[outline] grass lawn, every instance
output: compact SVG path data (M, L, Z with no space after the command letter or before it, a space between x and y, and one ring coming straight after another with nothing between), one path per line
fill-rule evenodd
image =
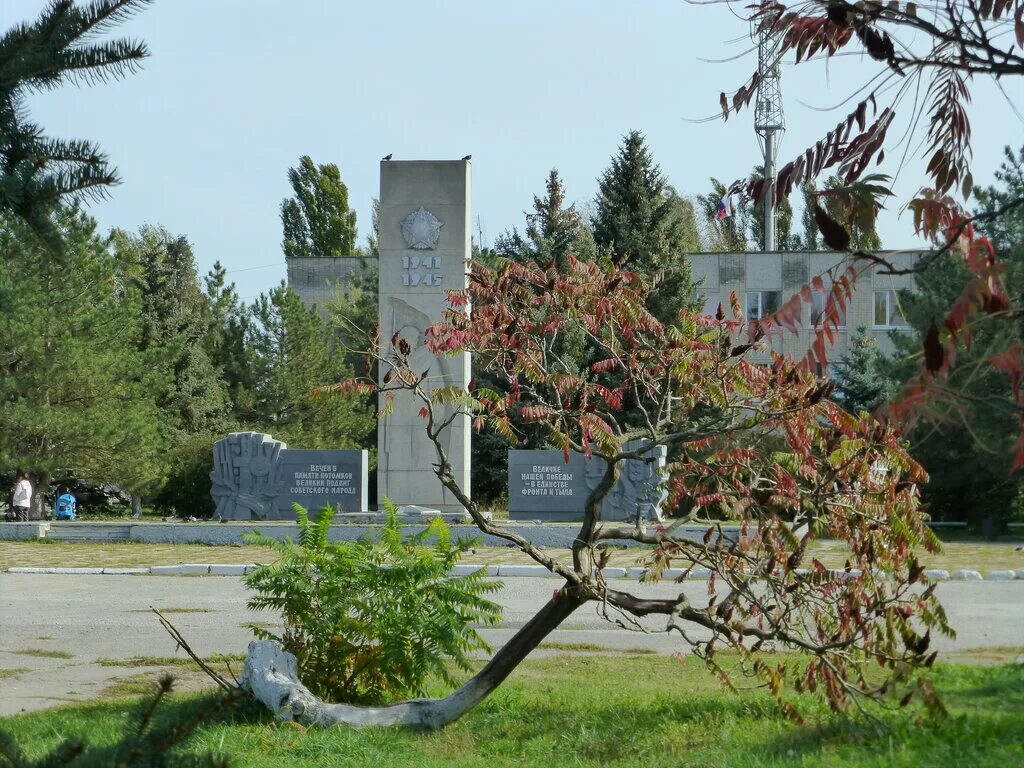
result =
M1024 765L1024 665L939 665L935 680L952 714L947 720L934 720L911 707L885 716L893 730L880 736L864 722L833 718L822 706L808 699L799 704L807 722L798 726L781 717L773 702L761 692L727 693L699 663L649 656L556 656L527 662L486 702L457 723L437 733L419 734L393 730L304 729L274 724L269 716L250 705L222 713L196 731L188 746L229 756L232 766L277 768L429 766L501 768L505 766L686 766L694 768L862 768L869 766L904 768L1000 768ZM0 729L9 732L35 758L65 737L78 736L96 745L110 744L140 705L137 697L93 704L69 706L0 720ZM162 715L186 715L205 700L203 695L173 695ZM127 694L139 688L125 685Z
M14 566L130 567L192 563L236 564L269 562L276 558L271 550L263 547L150 544L117 542L101 543L45 541L0 542L0 571ZM938 555L922 557L929 567L953 571L959 568L980 568L984 573L990 570L1024 568L1024 552L1016 552L1013 543L950 542L944 545L944 551ZM516 548L481 547L464 554L462 563L473 564L531 563L534 562ZM842 543L833 541L817 541L812 546L809 554L830 566L841 567L846 559ZM632 567L644 550L618 548L613 550L610 565ZM569 554L565 549L564 557L568 562Z

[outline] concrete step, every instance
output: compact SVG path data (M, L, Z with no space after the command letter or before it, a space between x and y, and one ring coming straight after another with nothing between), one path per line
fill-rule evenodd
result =
M63 541L129 541L131 525L127 524L103 524L91 523L79 524L68 522L52 522L45 535L47 539Z

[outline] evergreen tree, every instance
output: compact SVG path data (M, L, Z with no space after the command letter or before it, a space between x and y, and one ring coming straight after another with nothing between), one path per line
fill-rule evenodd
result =
M251 320L247 307L239 298L233 283L228 284L224 267L217 261L205 279L206 294L209 304L209 328L206 339L206 346L210 360L219 373L231 403L231 411L235 420L251 402L252 380L252 368L249 349L245 346Z
M304 448L361 448L374 425L374 410L358 397L342 396L329 391L314 395L314 390L335 384L351 377L352 373L342 354L337 354L331 330L315 310L306 308L298 295L283 284L259 297L252 307L253 322L249 329L248 343L253 357L253 404L245 419L252 427Z
M288 175L294 196L282 201L280 214L284 233L282 245L287 259L307 257L349 257L357 254L355 246L357 235L356 212L349 209L347 186L342 182L339 168L333 164L315 165L309 155L300 157L299 167L289 169Z
M836 400L848 411L855 414L862 411L873 412L877 407L898 394L899 381L894 381L890 363L880 351L874 338L868 335L862 326L851 339L846 354L842 356L835 370Z
M554 267L558 272L565 272L570 254L579 259L590 260L596 256L596 249L593 236L584 218L574 205L566 205L566 197L563 183L556 169L552 169L545 182L545 196L534 196L532 212L526 214L525 238L515 229L498 237L494 249L496 256L518 260L531 260L546 268Z
M59 256L53 254L17 216L0 214L0 289L5 301L0 320L0 463L6 469L21 467L33 473L37 485L36 504L40 503L52 477L68 475L115 483L136 492L160 479L161 417L155 395L165 384L157 355L144 352L139 345L141 297L124 274L120 262L96 235L96 223L73 208L46 214L54 222L63 247Z
M61 226L56 225L51 216L58 200L67 195L102 195L106 188L118 182L117 174L98 147L89 141L49 139L28 117L26 94L53 89L69 82L80 83L122 76L133 71L148 53L144 43L126 40L99 41L95 38L143 7L150 0L97 0L80 6L72 0L56 0L49 3L35 22L18 24L0 37L0 210L14 213L55 251L59 251Z
M973 322L971 348L961 351L947 383L948 397L921 409L924 417L909 435L912 455L927 469L931 479L923 490L932 516L938 519L978 521L988 516L1003 521L1020 515L1022 483L1019 473L1011 475L1012 447L1018 435L1019 416L1013 403L1010 380L986 363L992 355L1024 339L1022 327L986 317ZM900 294L901 306L912 330L890 334L897 353L887 359L876 353L850 356L839 377L839 395L871 393L872 383L882 383L886 398L895 393L916 374L924 339L933 322L941 325L950 305L960 294L969 274L961 259L944 258L915 276L916 290ZM993 222L985 222L1006 268L1003 277L1010 296L1024 296L1024 208L1019 207ZM980 212L996 211L1009 202L1024 197L1024 148L1018 155L1007 149L1006 160L996 175L997 186L976 190ZM865 408L875 398L862 397Z
M594 239L585 219L573 205L567 204L564 187L556 169L551 169L545 183L545 194L534 196L532 210L526 213L525 236L514 229L497 237L493 251L478 250L473 260L495 265L502 259L524 262L532 261L547 269L553 269L561 273L567 272L569 255L582 260L592 260L597 257ZM472 486L475 497L486 502L496 501L506 493L508 444L505 438L489 430L474 434L472 445ZM579 328L567 328L553 348L567 373L585 374L588 347L586 334ZM542 434L516 415L514 422L525 439L522 447L537 448L547 447ZM495 387L498 383L490 378L485 361L474 358L474 373L479 387Z
M135 236L119 230L113 232L113 243L119 258L131 275L141 297L141 325L140 346L143 351L157 351L160 362L169 371L169 382L156 400L168 418L171 431L167 436L172 441L176 434L214 434L224 431L231 423L230 402L223 382L207 351L210 326L209 301L201 290L192 248L185 237L172 235L166 229L146 225Z
M657 282L648 306L661 320L673 317L678 309L693 300L693 289L686 253L698 249L699 238L694 221L684 217L685 208L655 163L641 133L634 130L624 137L623 144L600 179L593 220L594 239L597 245L609 252L614 262Z

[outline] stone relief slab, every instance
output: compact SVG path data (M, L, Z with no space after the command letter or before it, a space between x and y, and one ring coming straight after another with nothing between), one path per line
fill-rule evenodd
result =
M366 512L368 505L368 455L366 450L320 450L288 449L286 444L267 434L252 432L230 433L213 445L214 468L211 474L212 486L211 493L216 504L216 513L224 520L293 520L295 515L291 504L298 503L312 511L331 504L339 512Z
M510 450L508 463L509 515L510 519L538 519L552 521L573 521L582 519L587 498L600 482L606 469L606 462L598 458L587 459L583 454L571 453L567 463L561 450ZM607 521L634 521L639 513L642 520L658 520L668 491L661 487L667 452L664 446L654 446L642 460L630 460L621 468L619 480L602 502L601 519Z

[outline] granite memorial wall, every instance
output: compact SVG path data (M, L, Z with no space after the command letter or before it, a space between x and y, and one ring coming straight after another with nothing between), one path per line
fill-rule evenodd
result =
M265 434L253 432L231 433L214 444L214 468L211 474L213 498L216 504L216 513L224 520L295 520L292 504L297 503L312 512L329 505L339 512L366 512L368 508L368 452L364 450L331 450L289 449L285 443Z
M606 471L607 463L602 459L594 457L588 459L581 453L570 453L568 463L560 450L510 450L508 463L509 519L536 519L550 521L577 521L582 519L587 499L600 483ZM664 446L654 446L643 459L627 460L621 468L617 482L602 501L601 519L608 521L626 521L659 519L667 493L663 487L663 474L667 452Z

